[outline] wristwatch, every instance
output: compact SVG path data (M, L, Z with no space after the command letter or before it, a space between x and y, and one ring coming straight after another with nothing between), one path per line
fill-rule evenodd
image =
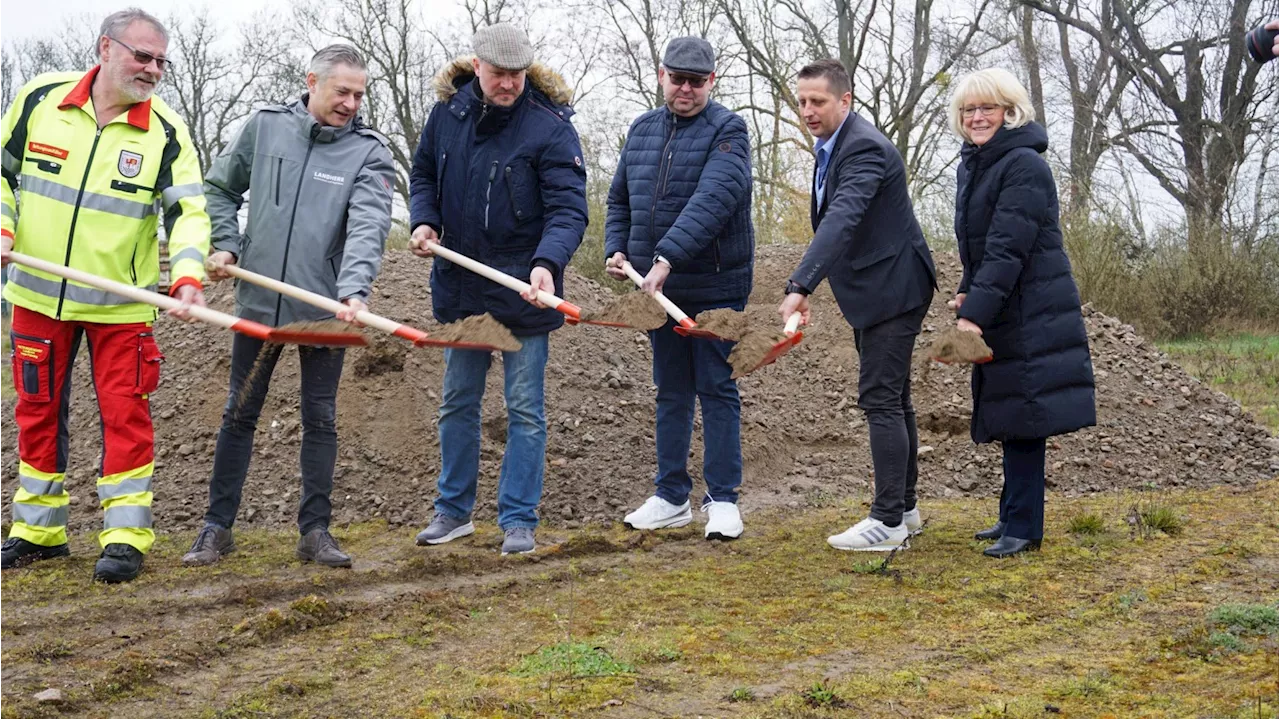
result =
M810 291L792 280L789 279L784 290L784 295L788 294L797 293L806 296L811 295Z

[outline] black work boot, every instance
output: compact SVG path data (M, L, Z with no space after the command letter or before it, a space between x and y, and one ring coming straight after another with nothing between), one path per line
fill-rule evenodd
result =
M236 548L231 530L207 523L199 532L190 550L182 558L182 563L186 566L206 566L216 563L223 556L234 552Z
M325 566L348 568L352 566L351 557L341 551L335 538L324 528L315 528L310 531L299 540L296 552L296 556L304 562L312 561Z
M143 561L143 553L130 545L119 543L113 543L106 546L95 566L94 580L109 583L117 583L131 581L139 574Z
M0 549L0 569L5 570L22 567L41 560L64 556L69 556L69 549L66 543L50 546L39 545L18 537L12 537L5 541Z

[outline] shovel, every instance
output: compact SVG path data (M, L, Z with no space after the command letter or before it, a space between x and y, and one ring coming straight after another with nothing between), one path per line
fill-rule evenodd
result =
M694 320L685 313L661 292L656 292L652 295L663 307L672 318L678 323L674 331L684 336L694 337L724 341L732 341L707 330L699 328ZM641 287L644 279L629 262L624 260L621 266L637 287Z
M233 265L225 264L218 267L234 277L334 313L347 309L346 305L336 300ZM367 311L359 311L355 319L362 324L412 342L416 346L451 347L455 348L494 351L499 349L485 344L446 341L431 339L426 332L394 321Z
M459 253L444 247L435 242L428 241L427 246L435 254L448 261L459 265L483 277L519 293L524 293L530 288L530 284ZM630 328L627 324L592 320L583 320L581 308L548 292L539 290L536 296L539 302L560 312L566 316L571 324L585 323L611 327Z
M192 306L186 311L189 315L209 324L235 331L260 340L284 344L318 345L322 346L364 344L364 338L361 334L322 332L274 328L255 322L243 319L205 307ZM167 310L180 308L183 304L177 299L145 289L128 285L72 268L54 264L40 259L11 251L10 258L15 263L122 296L134 301L151 305Z
M798 330L801 317L800 312L794 312L784 326L785 337L772 345L768 352L755 364L749 368L742 371L735 371L731 377L735 379L755 371L774 362L789 351L803 339L803 332Z

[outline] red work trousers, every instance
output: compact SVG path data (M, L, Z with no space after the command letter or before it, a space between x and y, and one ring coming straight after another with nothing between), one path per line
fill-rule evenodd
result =
M11 325L13 377L18 396L15 414L18 427L19 486L14 496L11 535L45 546L65 543L69 496L64 487L69 451L69 411L72 366L82 340L87 342L100 415L104 448L97 483L98 498L104 510L104 523L100 544L126 543L145 553L154 541L151 512L154 436L148 396L158 387L162 357L149 323L109 324L58 320L15 305Z

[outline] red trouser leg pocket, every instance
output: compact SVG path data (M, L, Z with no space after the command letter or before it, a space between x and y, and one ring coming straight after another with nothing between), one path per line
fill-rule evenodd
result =
M138 336L136 379L134 393L145 398L157 389L160 381L161 367L164 357L155 340L153 333L149 332L142 332Z
M53 380L54 354L53 344L51 340L16 333L12 333L12 371L15 387L20 399L31 402L53 402L55 390Z

